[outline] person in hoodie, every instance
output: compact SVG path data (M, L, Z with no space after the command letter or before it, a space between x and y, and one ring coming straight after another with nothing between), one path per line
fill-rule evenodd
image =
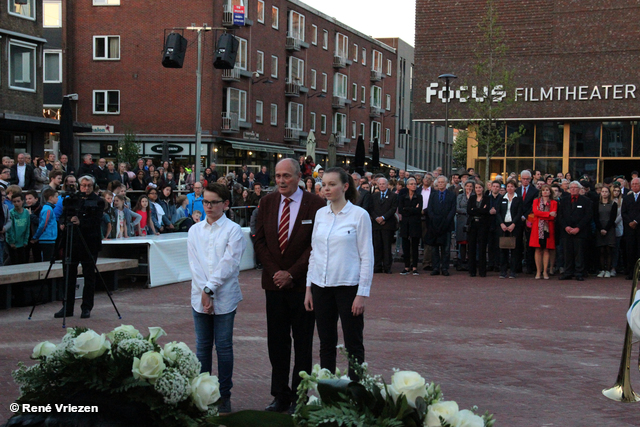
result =
M43 191L43 200L46 200L46 204L42 208L40 215L39 224L31 242L33 243L38 242L40 246L41 256L43 261L49 261L53 257L58 231L58 224L55 217L54 208L58 201L58 192L51 188L50 188Z

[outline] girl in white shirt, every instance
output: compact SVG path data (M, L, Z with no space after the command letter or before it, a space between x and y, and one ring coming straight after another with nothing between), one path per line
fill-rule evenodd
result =
M353 204L357 199L358 195L353 178L340 168L331 168L325 172L322 180L323 194L329 202L327 206L320 209L316 214L312 238L312 251L310 255L305 302L305 308L309 311L315 311L316 322L320 341L320 359L322 367L334 373L336 368L336 346L338 341L337 322L339 317L342 324L346 350L352 358L360 363L364 362L364 350L363 339L365 300L369 295L373 274L373 251L371 222L369 214L363 209ZM350 377L356 379L355 372L350 368Z

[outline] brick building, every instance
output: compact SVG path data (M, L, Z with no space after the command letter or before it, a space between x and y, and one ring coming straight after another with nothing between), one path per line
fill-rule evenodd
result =
M640 5L637 1L615 0L604 3L596 1L546 0L509 1L496 0L498 23L503 28L508 60L513 68L515 87L504 95L516 100L505 115L507 133L523 124L526 132L519 142L492 159L490 167L493 173L519 171L525 168L533 168L552 173L571 171L574 177L585 173L599 179L620 173L629 176L631 171L638 168L640 145L638 120L640 116L640 76L637 71L640 55L640 31L635 23L640 19ZM419 30L416 35L415 118L427 122L442 122L445 114L443 83L436 78L441 73L453 73L457 75L450 97L450 118L466 118L465 102L482 97L483 90L479 87L474 90L472 68L481 34L478 24L487 11L486 0L465 0L454 2L439 0L417 0L416 26ZM468 149L468 166L484 170L484 155L470 142Z
M178 7L172 1L155 1L152 9L144 2L121 2L117 0L95 0L80 2L64 2L66 22L71 23L66 30L66 92L78 94L77 108L79 121L94 123L94 132L78 135L81 152L114 159L118 141L127 130L135 133L145 156L160 158L163 141L169 142L172 157L183 164L195 160L195 136L197 44L195 32L183 31L189 43L183 69L165 69L160 63L167 28L195 25L229 29L241 42L234 70L218 70L213 67L214 51L221 29L204 33L201 120L204 161L214 161L223 165L273 165L282 156L304 155L307 135L313 130L318 144L317 158L322 162L326 156L329 137L332 133L338 136L338 161L348 163L355 152L357 136L362 134L368 147L378 138L381 160L393 158L396 130L396 50L296 0L276 0L190 1ZM232 5L245 5L245 26L233 27Z

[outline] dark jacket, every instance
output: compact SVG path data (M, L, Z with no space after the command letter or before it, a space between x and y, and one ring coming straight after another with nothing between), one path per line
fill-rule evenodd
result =
M79 213L74 209L70 199L65 199L63 202L63 212L59 222L66 223L70 220L72 215L77 215L80 222L78 228L91 253L98 253L102 246L101 222L105 208L105 201L94 193L90 193L84 201L83 207ZM83 244L79 233L74 233L74 248L83 248ZM69 230L65 227L65 232Z
M522 198L516 195L511 204L511 208L509 212L511 213L512 221L516 226L511 234L516 235L520 232L523 222L521 218L523 214L523 207ZM505 224L505 218L508 211L508 194L505 194L502 198L497 209L496 219L498 227L498 229L502 232L501 224Z
M270 177L269 172L264 173L264 175L260 170L255 176L255 181L259 182L263 187L268 187L270 183Z
M398 196L389 189L388 188L384 197L383 197L381 192L372 194L372 200L369 212L371 219L373 230L397 230L397 221L395 214L398 207ZM384 224L380 225L375 219L379 217L384 217Z
M617 203L613 202L610 213L609 218L601 218L599 213L598 204L594 210L594 219L596 230L603 230L608 232L615 229L615 221L617 217L618 207ZM607 221L604 227L601 223L601 219L603 219Z
M359 191L358 194L358 199L356 203L356 205L364 209L368 212L371 209L372 197L371 193L367 191Z
M95 163L87 164L83 162L78 169L76 175L78 179L83 176L86 175L90 175L97 179L100 171L98 167Z
M640 226L636 226L635 230L630 227L629 223L635 221L640 225L640 196L636 202L634 194L632 191L628 191L627 195L623 198L621 214L623 219L624 231L625 234L630 233L634 233L638 230L640 230Z
M530 184L524 200L522 198L522 193L523 187L516 188L516 193L523 203L522 208L522 215L526 219L532 212L533 201L538 198L538 189L532 184Z
M24 185L23 190L32 190L35 184L34 169L32 165L25 163L26 169L25 168ZM10 184L18 185L19 181L17 170L18 165L14 164L11 168L10 179Z
M416 238L420 238L422 233L422 228L421 221L423 201L422 200L422 196L417 190L410 199L408 192L399 197L398 207L398 211L401 216L400 227L400 236L404 238L409 237Z
M479 208L477 205L477 194L472 194L469 199L467 206L468 221L470 225L479 226L488 229L492 217L489 213L490 207L490 195L484 195L481 202Z
M586 239L590 233L590 224L593 217L593 211L592 204L588 197L580 195L576 203L571 203L571 197L562 198L558 205L558 221L561 228L564 231L566 227L579 228L579 233L575 235L571 235L563 234L566 236Z
M428 203L427 214L427 220L428 222L425 242L429 245L434 246L444 246L447 242L444 241L450 238L450 233L454 228L454 222L456 210L456 205L457 195L451 191L445 190L443 202L439 201L440 191L436 190L431 192L430 199Z

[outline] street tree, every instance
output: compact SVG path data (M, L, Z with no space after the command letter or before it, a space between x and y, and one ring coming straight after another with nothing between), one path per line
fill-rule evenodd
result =
M136 141L136 135L134 131L130 129L127 129L124 134L122 138L118 141L118 145L117 158L118 163L128 163L131 165L135 165L137 160L140 156L141 148L141 144Z

